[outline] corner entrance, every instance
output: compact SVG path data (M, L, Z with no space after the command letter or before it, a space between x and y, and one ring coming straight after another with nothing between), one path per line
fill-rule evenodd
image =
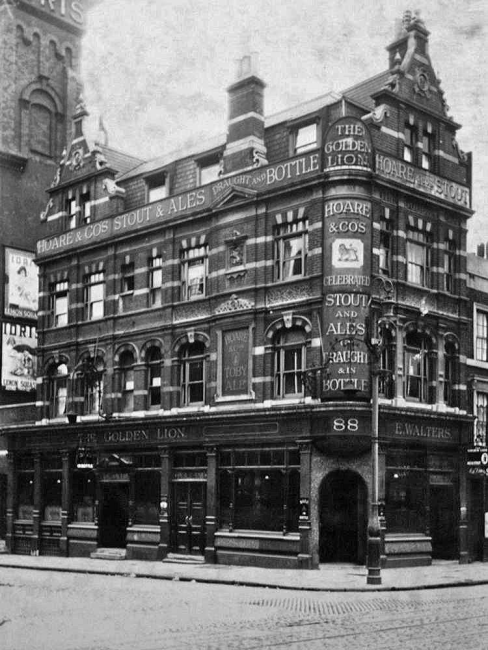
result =
M183 481L173 483L173 501L175 510L173 518L174 523L173 532L173 551L180 554L203 555L205 547L206 484L206 482L196 481Z
M129 488L129 482L101 482L101 505L99 521L99 546L106 548L125 548L128 520Z
M367 510L366 487L362 478L355 472L347 470L345 471L334 471L327 476L322 483L320 491L320 529L319 552L320 562L348 562L364 564L366 555Z

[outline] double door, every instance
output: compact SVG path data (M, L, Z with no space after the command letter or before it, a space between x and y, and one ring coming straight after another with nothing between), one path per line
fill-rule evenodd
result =
M182 481L173 483L173 502L174 506L173 521L173 551L181 554L198 555L203 555L205 547L205 526L206 504L206 481Z

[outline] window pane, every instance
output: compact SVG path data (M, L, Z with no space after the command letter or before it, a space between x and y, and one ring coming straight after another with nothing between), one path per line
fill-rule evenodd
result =
M300 128L297 130L296 135L295 153L299 153L307 151L316 147L317 145L317 126L315 123Z

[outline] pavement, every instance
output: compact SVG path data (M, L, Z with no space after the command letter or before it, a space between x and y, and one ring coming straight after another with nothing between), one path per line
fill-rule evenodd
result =
M278 569L221 565L173 563L127 560L108 560L87 558L13 555L3 552L0 556L0 575L1 567L86 574L117 575L154 579L274 588L309 591L334 592L401 591L468 586L488 584L488 563L460 564L456 561L434 561L430 567L390 568L381 570L381 585L367 585L367 567L350 564L322 564L318 570Z

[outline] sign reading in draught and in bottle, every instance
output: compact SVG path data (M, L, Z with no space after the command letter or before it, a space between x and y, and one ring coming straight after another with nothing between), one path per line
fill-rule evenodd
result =
M368 129L359 119L345 116L332 125L327 132L325 143L325 167L331 174L324 209L325 222L324 227L324 282L325 286L324 305L324 352L329 361L328 374L324 386L326 393L368 395L370 390L368 350L364 341L370 300L371 270L372 208L367 180L361 178L361 171L371 170L373 157L371 139ZM334 184L334 172L340 170L340 176ZM350 178L344 177L350 167L351 171Z

